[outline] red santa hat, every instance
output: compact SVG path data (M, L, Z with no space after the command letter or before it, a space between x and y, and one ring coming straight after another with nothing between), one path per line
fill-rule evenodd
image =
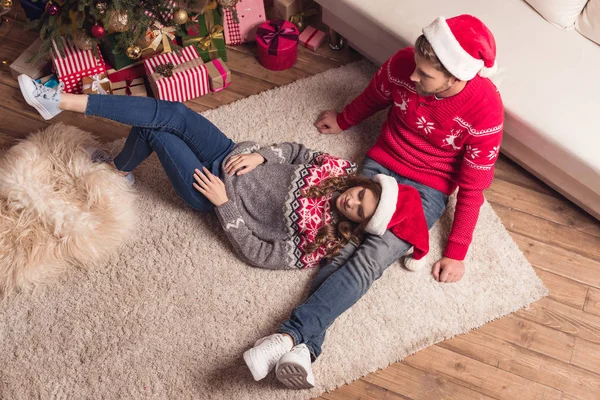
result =
M394 178L383 174L377 174L372 179L381 185L382 189L381 197L375 212L366 226L365 231L374 235L383 235L388 228L398 237L414 246L413 259L418 260L424 257L429 252L429 235L420 195L416 189L407 185L398 184Z
M490 30L479 19L470 15L464 14L448 19L439 17L429 25L423 29L424 36L430 43L436 55L447 70L458 79L465 81L473 79L478 73L484 77L491 77L497 70L496 59L496 45L494 37Z

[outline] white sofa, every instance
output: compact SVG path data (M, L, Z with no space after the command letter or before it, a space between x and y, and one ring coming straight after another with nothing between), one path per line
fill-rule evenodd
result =
M413 44L423 28L438 16L450 17L461 14L471 14L481 19L495 35L498 50L497 59L499 70L493 79L499 88L505 105L505 128L502 149L504 153L584 209L596 218L600 220L600 46L583 36L577 30L563 30L545 20L525 0L482 1L478 0L316 0L323 8L323 21L345 37L353 47L376 63L381 64L399 49Z

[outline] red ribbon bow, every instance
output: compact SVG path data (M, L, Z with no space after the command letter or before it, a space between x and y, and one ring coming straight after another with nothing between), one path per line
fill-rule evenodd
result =
M286 21L279 19L281 20L277 20L269 21L269 26L274 30L272 31L266 28L258 28L257 33L269 47L269 54L273 55L277 55L279 42L280 38L288 39L289 40L298 41L298 35L295 28L282 28Z

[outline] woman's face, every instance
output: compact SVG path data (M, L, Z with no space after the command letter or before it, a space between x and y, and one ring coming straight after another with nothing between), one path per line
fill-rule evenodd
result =
M336 200L336 207L344 216L354 222L359 223L365 222L371 218L375 212L378 202L373 191L362 186L355 186L342 193Z

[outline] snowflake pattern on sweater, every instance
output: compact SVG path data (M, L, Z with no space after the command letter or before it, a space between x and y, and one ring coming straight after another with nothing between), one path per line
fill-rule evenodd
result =
M293 189L290 193L286 203L286 216L288 220L288 225L293 245L290 249L290 254L297 268L307 268L316 266L327 253L327 246L323 245L316 251L310 254L305 253L306 246L314 241L319 229L324 225L331 223L333 219L331 205L332 194L317 198L302 197L302 193L311 186L317 186L330 177L346 176L355 172L357 166L350 161L338 158L325 153L318 153L309 165L299 170L292 184Z
M475 76L458 95L438 100L435 96L424 97L419 95L410 77L416 66L414 59L414 48L410 47L398 52L380 68L367 88L338 115L338 125L345 130L383 109L392 106L377 142L366 154L384 166L407 178L429 186L449 195L458 187L457 205L452 229L444 255L461 261L466 255L484 198L483 191L491 185L495 163L499 154L504 120L502 102L497 89L489 79Z

